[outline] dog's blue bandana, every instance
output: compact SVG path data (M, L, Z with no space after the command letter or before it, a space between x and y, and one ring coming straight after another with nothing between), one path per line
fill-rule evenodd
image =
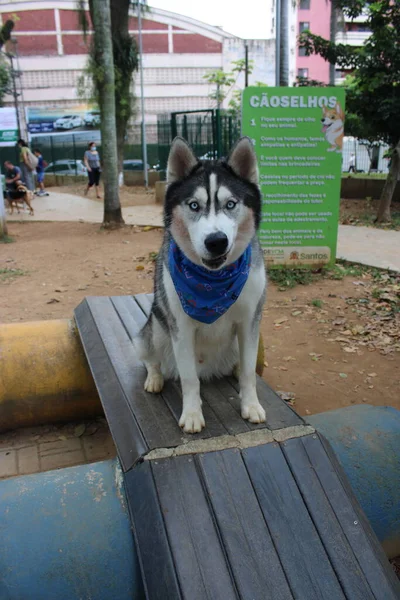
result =
M175 242L171 240L168 257L170 273L184 312L192 318L203 323L210 324L214 322L226 312L237 300L248 278L251 264L251 244L235 262L215 271L211 271L190 261L181 251Z

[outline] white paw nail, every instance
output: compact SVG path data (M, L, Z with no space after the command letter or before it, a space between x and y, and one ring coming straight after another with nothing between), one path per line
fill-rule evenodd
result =
M205 425L205 421L203 415L201 411L195 411L187 413L183 412L179 421L179 425L183 429L185 433L197 433L201 431Z
M146 391L150 393L158 393L162 390L164 382L162 374L153 374L147 376L144 386L145 391Z
M247 405L243 406L241 412L242 418L248 420L252 423L260 423L265 422L266 418L266 413L262 406L258 403L259 404L255 404Z

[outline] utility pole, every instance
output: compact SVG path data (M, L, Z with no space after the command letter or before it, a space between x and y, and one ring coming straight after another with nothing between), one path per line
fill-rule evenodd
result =
M245 88L249 87L248 86L248 72L249 68L248 59L248 45L246 40L245 45Z
M147 157L147 148L146 133L145 118L144 95L143 67L143 57L142 34L141 11L141 0L139 0L137 4L138 12L139 45L139 58L140 74L141 96L141 108L142 126L141 130L142 134L142 152L144 167L144 176L145 188L148 189L148 180Z
M281 0L276 0L275 5L275 36L276 40L275 47L275 86L280 86L280 78L281 68L280 70L281 62L281 15Z
M20 95L17 90L16 79L20 75L14 68L14 62L13 64L14 55L10 53L6 53L6 55L9 59L11 68L10 69L10 74L12 82L12 95L14 99L14 103L16 114L18 130L18 138L21 138L22 136L20 121L19 109L18 98Z

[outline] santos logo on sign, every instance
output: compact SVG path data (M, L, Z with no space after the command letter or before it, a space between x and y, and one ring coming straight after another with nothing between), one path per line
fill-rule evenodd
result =
M330 262L331 252L329 247L323 247L311 246L309 247L301 247L293 249L293 247L282 247L264 248L263 251L267 264L272 265L276 264L283 265L285 264L293 266L306 263L314 265L321 264L327 264Z
M274 95L269 97L267 93L264 93L260 96L250 96L250 105L254 108L261 108L263 107L272 108L322 108L326 107L333 108L337 105L337 100L336 96L311 96L295 95L289 96L285 95L281 96Z

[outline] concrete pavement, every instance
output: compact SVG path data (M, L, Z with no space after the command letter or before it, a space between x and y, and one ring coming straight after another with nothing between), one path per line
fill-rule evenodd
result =
M400 231L394 231L368 227L340 225L339 229L337 257L343 259L379 268L388 269L400 272ZM70 221L74 222L79 221L95 223L101 223L103 215L103 204L99 202L70 194L56 193L51 193L49 197L35 198L34 203L35 216L32 217L25 211L8 217L8 221L55 221L62 222ZM163 227L162 207L155 203L143 206L125 207L123 213L126 224L142 226L147 225Z
M101 223L103 218L103 203L94 201L90 199L69 194L51 192L49 196L43 197L34 197L33 206L35 213L33 217L29 215L27 211L21 210L20 215L14 210L13 215L6 214L8 222L24 221L25 222L35 221L66 222L79 222ZM143 226L145 225L162 226L162 206L154 204L144 205L145 206L125 207L123 210L124 219L127 224Z

